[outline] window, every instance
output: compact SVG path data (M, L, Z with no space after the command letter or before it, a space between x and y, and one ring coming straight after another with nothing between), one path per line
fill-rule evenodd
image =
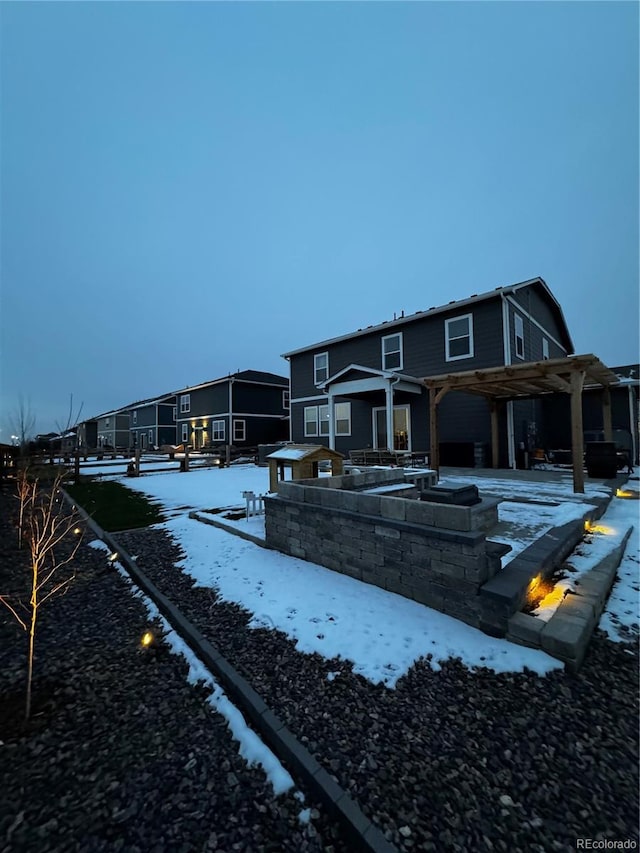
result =
M334 407L335 417L335 435L351 435L351 404L348 402L343 402L341 403L336 403Z
M328 405L323 405L319 406L304 407L304 437L324 436L328 436L330 432L329 427L329 409ZM351 416L350 403L336 403L334 408L336 424L336 435L351 435Z
M391 370L402 369L403 365L402 342L402 333L386 336L382 338L382 366L383 370Z
M549 342L546 338L542 338L542 355L544 361L550 358L549 351Z
M182 443L184 443L188 442L189 436L189 425L185 423L181 425L181 437Z
M174 422L177 420L177 406L173 406L172 409L172 418Z
M186 413L190 412L190 394L180 395L180 413Z
M473 330L472 315L470 314L445 320L445 357L447 361L451 361L466 358L473 357L474 352L473 339Z
M314 436L318 435L318 406L304 407L304 433L305 437Z
M317 385L325 381L329 377L328 357L328 353L326 352L314 355L314 383Z
M233 441L246 441L246 420L233 420Z
M283 390L282 395L282 405L283 409L290 410L290 390Z
M133 411L132 414L132 421L133 425L137 425L137 411Z
M148 437L149 443L151 446L154 442L153 434L153 430L151 428L148 432Z
M514 314L515 342L515 351L518 358L524 359L525 356L524 351L524 329L523 320L521 316L517 314Z
M212 429L212 441L224 441L226 432L226 424L224 420L214 420L211 425Z
M105 428L109 428L110 424L110 418L106 418L105 421Z

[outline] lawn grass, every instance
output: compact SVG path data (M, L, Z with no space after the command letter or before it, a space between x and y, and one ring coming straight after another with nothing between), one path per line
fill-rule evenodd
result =
M70 496L105 530L110 532L145 527L165 520L158 506L146 497L129 489L115 481L97 481L85 480L76 485L67 485L66 489Z

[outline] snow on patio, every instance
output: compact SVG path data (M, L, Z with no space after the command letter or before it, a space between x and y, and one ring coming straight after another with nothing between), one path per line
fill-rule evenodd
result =
M121 482L161 502L170 519L160 526L177 540L186 556L181 565L200 585L216 588L223 599L236 602L253 614L251 626L277 628L293 639L299 651L352 661L354 671L375 682L382 682L391 687L421 657L432 654L431 666L438 670L440 661L458 657L468 667L485 666L498 671L519 671L526 667L540 674L563 665L541 652L494 639L448 616L399 596L308 562L265 549L220 530L189 518L186 509L243 508L243 490L263 494L268 491L268 470L251 464L218 470L200 470L181 475L147 475L134 482L124 477ZM567 483L535 483L535 499L549 501L545 506L507 502L500 504L500 518L521 526L516 538L508 541L519 551L545 530L579 516L587 508ZM626 613L637 581L638 529L630 537L617 585L619 598L612 597L602 621L611 637L616 636L616 622L637 621L637 597L634 617ZM495 479L479 481L480 491L531 498L532 483ZM231 522L218 515L225 523L264 537L263 518ZM587 484L588 494L604 494L601 484Z

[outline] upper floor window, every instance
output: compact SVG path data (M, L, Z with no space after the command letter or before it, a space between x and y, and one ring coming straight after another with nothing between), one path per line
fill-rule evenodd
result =
M327 380L329 376L329 367L328 352L314 354L314 384L317 385Z
M543 337L542 342L542 355L544 361L550 358L549 349L549 340Z
M186 413L190 412L190 394L180 395L180 413Z
M106 418L105 421L105 428L109 428L110 426L110 418Z
M522 317L518 314L514 314L515 345L515 352L517 357L523 359L525 358L524 340L524 326Z
M135 426L137 423L137 414L138 414L136 410L135 409L132 413L132 421Z
M445 359L449 361L473 357L474 351L472 314L468 314L445 320Z
M282 409L290 409L290 391L287 389L282 391Z
M402 338L402 333L397 333L382 338L382 370L393 370L402 369L403 365Z
M173 421L176 421L177 419L177 406L173 406L172 409L172 417Z

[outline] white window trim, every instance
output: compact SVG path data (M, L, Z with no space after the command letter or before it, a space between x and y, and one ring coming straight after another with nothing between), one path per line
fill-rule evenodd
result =
M172 407L172 417L174 422L178 421L177 420L177 406L175 405L173 406Z
M303 429L305 437L314 437L318 435L318 406L311 406L303 408ZM307 412L314 409L315 413L315 431L310 430L308 429Z
M473 316L471 312L467 314L449 318L445 320L445 359L447 362L460 360L474 357L474 345L473 322ZM469 352L466 354L452 356L450 353L450 344L452 340L459 340L464 337L468 337L469 341ZM451 338L449 331L451 323L464 319L468 320L468 335Z
M526 359L525 358L524 322L522 316L514 312L514 342L515 356L522 360ZM522 353L518 353L518 342L520 339L522 347Z
M137 425L137 411L134 410L132 413L132 423L135 425Z
M282 408L285 410L290 410L290 392L287 388L282 391Z
M226 420L213 420L211 424L211 441L226 441Z
M382 337L381 342L381 362L383 370L398 371L403 369L403 332L395 332L395 333ZM385 341L395 337L399 338L399 349L385 354L385 346L384 348ZM400 357L398 366L391 367L387 367L385 361L389 355L394 355L399 352Z
M233 419L233 441L246 441L246 420L242 419ZM237 435L237 427L241 425L242 429L242 436Z
M542 356L543 360L547 360L550 358L549 345L549 340L543 336L542 343Z
M181 414L190 412L190 394L180 395L180 412Z
M318 385L325 381L329 376L329 355L328 351L314 354L314 384ZM317 364L319 359L326 356L326 367L318 368ZM318 380L318 369L326 370L326 376Z
M149 445L153 445L154 444L153 435L153 429L149 429L148 431L148 435Z
M181 443L189 442L189 424L184 422L181 426Z

